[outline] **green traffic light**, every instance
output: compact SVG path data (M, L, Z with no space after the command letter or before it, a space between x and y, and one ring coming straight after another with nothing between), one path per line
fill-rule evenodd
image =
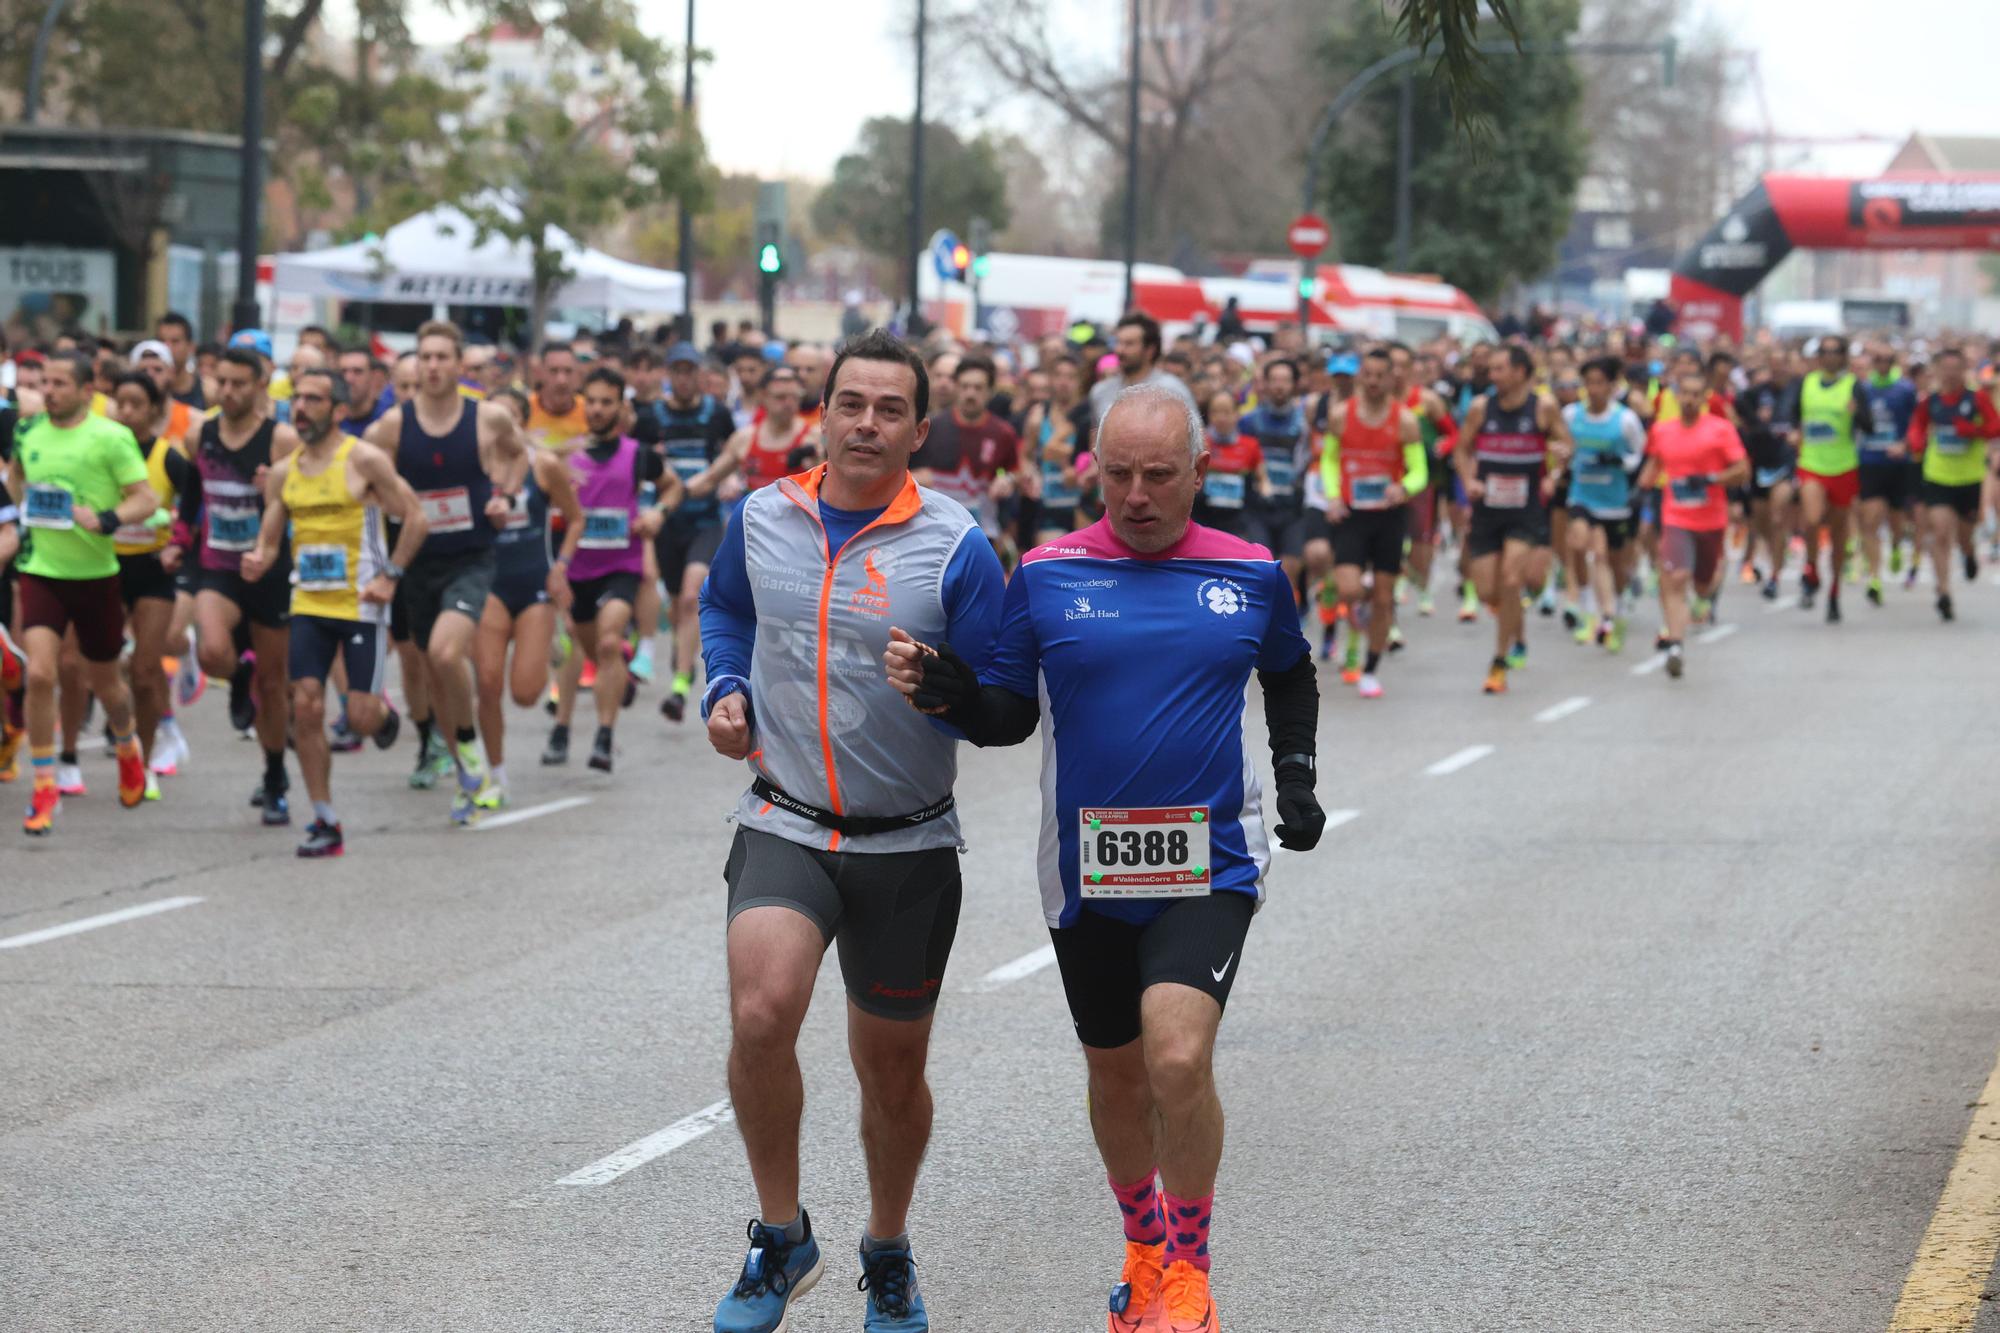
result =
M1311 299L1314 293L1315 280L1310 277L1301 277L1298 284L1299 294L1302 299Z
M991 267L991 255L981 253L975 258L972 265L972 272L975 277L983 278L987 276Z
M760 250L758 265L761 272L775 275L782 270L782 260L779 247L775 244L765 244Z

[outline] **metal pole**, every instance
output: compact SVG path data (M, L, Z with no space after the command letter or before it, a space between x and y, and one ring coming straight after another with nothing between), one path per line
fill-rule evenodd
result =
M679 266L684 280L684 309L681 320L684 336L692 342L695 335L693 308L695 293L694 255L691 211L684 193L678 207ZM696 0L687 0L684 64L683 119L682 132L684 136L693 135L695 27Z
M22 124L31 125L36 122L41 98L43 71L47 50L55 24L67 0L49 0L37 32L32 51L22 112Z
M261 325L261 315L255 292L260 232L259 222L262 187L263 82L264 0L245 0L244 13L243 92L241 168L237 238L237 289L231 320L233 331Z
M912 123L910 206L907 242L907 286L909 315L906 331L912 338L918 336L922 322L919 288L921 259L924 246L924 216L923 199L924 177L924 90L926 27L926 0L917 0L915 40L916 52L916 75L915 102Z
M1411 219L1411 180L1414 125L1414 72L1412 66L1405 66L1402 72L1400 89L1396 171L1395 226L1393 252L1396 271L1408 272L1410 267Z
M1131 24L1128 81L1126 169L1123 240L1124 286L1121 312L1131 310L1133 302L1138 223L1139 143L1139 124L1141 57L1140 35L1141 13L1140 0L1131 0L1130 19Z

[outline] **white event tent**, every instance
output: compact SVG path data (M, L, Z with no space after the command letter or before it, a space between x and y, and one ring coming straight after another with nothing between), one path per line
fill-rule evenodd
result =
M273 293L340 300L425 305L483 305L527 307L532 304L531 255L527 244L494 235L475 245L476 225L454 206L443 205L390 227L381 237L313 251L276 255L272 276ZM574 276L554 292L551 306L667 314L680 314L686 306L683 275L622 260L582 245L567 234L551 228Z

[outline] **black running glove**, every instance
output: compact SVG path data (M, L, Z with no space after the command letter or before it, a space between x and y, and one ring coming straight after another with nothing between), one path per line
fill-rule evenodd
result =
M969 707L975 706L981 688L975 669L957 654L947 642L939 642L934 651L921 654L922 676L918 690L911 698L913 705L927 713L941 713L950 721L956 713L962 716Z
M1327 817L1317 800L1310 776L1297 773L1284 773L1277 777L1276 808L1280 819L1274 830L1282 847L1292 851L1310 851L1318 845Z

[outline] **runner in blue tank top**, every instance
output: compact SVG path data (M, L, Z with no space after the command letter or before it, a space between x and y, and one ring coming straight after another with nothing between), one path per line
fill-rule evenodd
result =
M392 453L400 474L418 495L429 524L429 535L409 571L391 566L384 572L399 584L398 596L405 600L414 641L427 656L438 692L434 703L439 729L453 738L459 785L450 814L454 824L471 825L494 796L477 744L472 679L467 668L473 640L495 578L494 539L529 468L528 443L512 411L497 402L468 400L458 393L464 339L455 324L434 320L420 327L417 338L418 389L409 403L390 410L369 427L363 438Z

